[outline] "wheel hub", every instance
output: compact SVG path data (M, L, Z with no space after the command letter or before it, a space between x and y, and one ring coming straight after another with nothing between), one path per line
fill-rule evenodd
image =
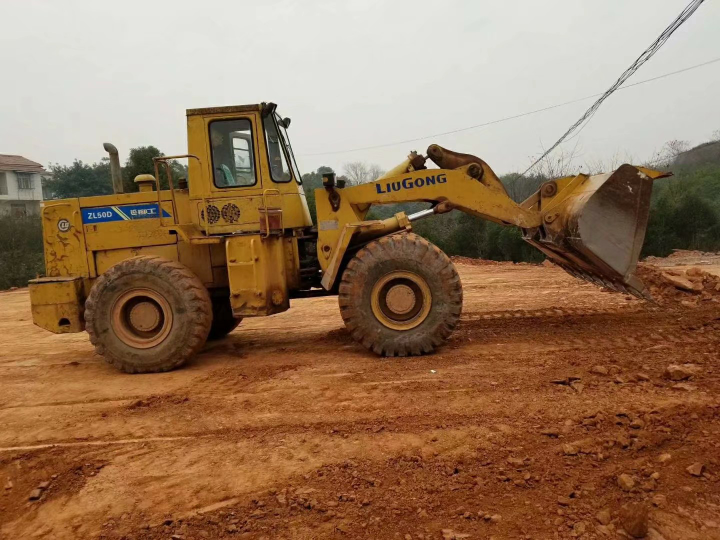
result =
M162 315L157 305L149 301L141 301L129 309L129 323L137 330L143 332L151 331L157 327L160 321Z
M126 291L117 298L112 307L112 328L116 336L127 345L137 348L150 348L158 345L166 339L172 327L173 319L172 311L168 302L161 294L154 290L145 288Z
M397 284L389 288L385 298L388 308L395 313L399 315L403 315L409 312L416 304L416 297L411 287L403 284Z
M374 315L385 326L394 330L409 330L421 324L427 317L430 312L432 297L428 284L421 276L411 272L398 270L388 273L377 281L373 288L371 295L371 304Z

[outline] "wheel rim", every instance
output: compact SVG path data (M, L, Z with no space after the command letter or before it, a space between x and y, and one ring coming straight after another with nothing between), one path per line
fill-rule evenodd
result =
M122 294L115 302L112 309L112 321L113 329L118 338L128 345L138 348L150 348L162 343L171 330L173 320L172 311L168 302L164 297L155 291L148 289L133 289Z
M396 330L409 330L421 324L427 317L430 312L432 301L432 296L426 281L420 276L414 273L405 271L394 271L384 276L376 282L371 293L373 313L384 326Z

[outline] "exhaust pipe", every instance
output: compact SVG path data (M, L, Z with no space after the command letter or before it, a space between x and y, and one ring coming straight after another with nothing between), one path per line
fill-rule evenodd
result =
M106 152L108 152L110 161L110 169L114 194L119 194L124 193L118 150L112 143L104 143L103 146Z

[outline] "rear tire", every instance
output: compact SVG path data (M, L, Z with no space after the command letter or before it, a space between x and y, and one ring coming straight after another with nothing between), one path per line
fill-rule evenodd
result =
M208 340L215 340L223 338L238 326L242 320L241 316L237 318L233 316L232 309L228 295L212 296L212 310L213 316L211 328L208 336Z
M343 274L339 289L339 303L342 317L353 338L377 354L385 356L408 356L429 353L446 341L458 323L462 308L462 286L455 267L448 257L434 245L413 233L383 237L368 244L351 259Z
M127 373L148 373L168 371L177 368L197 353L206 341L212 322L211 301L207 290L195 274L181 263L155 256L141 256L125 260L112 267L97 279L86 301L85 310L86 328L97 353L103 356L107 362Z

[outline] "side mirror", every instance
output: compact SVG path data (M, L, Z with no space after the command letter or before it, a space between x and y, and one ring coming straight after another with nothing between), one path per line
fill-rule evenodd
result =
M282 125L287 129L289 128L291 121L292 120L288 117L285 117L282 121Z
M325 188L330 190L335 187L336 181L336 176L334 172L329 172L327 173L323 173L322 177L323 179L323 185Z

